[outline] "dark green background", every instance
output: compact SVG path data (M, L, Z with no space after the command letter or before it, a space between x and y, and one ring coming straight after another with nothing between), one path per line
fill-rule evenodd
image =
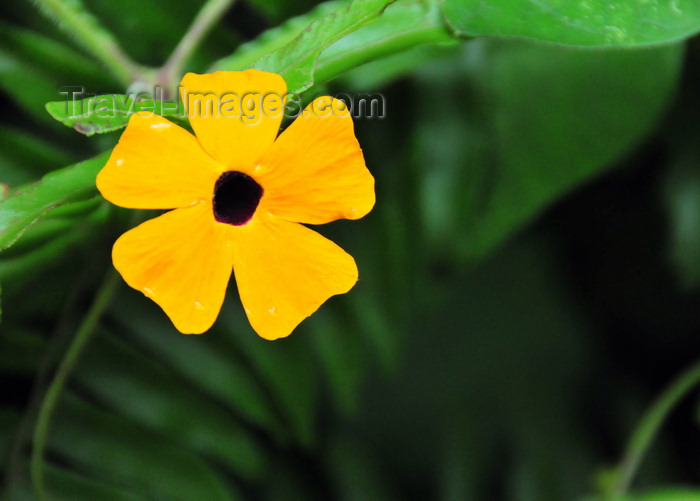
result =
M387 8L384 16L346 39L340 62L322 54L317 71L337 78L317 83L309 92L381 92L386 100L384 119L358 118L354 124L370 170L376 178L377 206L362 221L338 222L318 228L357 258L361 280L349 294L333 298L286 339L269 343L257 337L245 320L233 282L219 321L203 336L179 335L156 305L123 284L74 373L53 420L47 452L47 486L52 499L79 500L462 500L569 501L597 495L643 414L665 387L700 355L700 43L692 38L667 45L580 49L516 38L453 39L443 31L437 7L410 2ZM45 383L110 266L109 252L114 239L127 228L129 214L96 198L51 212L0 255L2 318L0 326L0 455L7 501L32 499L22 423L32 423L32 389ZM0 181L12 190L58 168L95 156L117 142L120 132L85 137L51 119L43 104L60 99L59 85L82 85L97 93L124 92L124 88L28 2L0 6ZM644 461L633 492L659 491L655 501L699 499L700 465L697 402L693 395L675 408ZM112 2L85 2L138 63L161 65L184 32L200 5L187 1ZM186 69L200 72L284 19L309 12L315 2L238 1L206 39ZM395 26L411 25L413 12L424 12L424 42L407 36L371 54L366 42ZM475 3L448 1L445 8L462 35L501 34L462 15ZM666 41L691 36L694 17L686 25ZM336 76L339 67L375 60ZM591 45L574 37L564 43Z

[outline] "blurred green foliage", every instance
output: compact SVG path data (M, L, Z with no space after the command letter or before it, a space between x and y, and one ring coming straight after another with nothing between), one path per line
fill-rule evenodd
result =
M90 138L54 120L44 107L69 86L83 86L89 93L122 95L154 85L176 85L183 71L234 70L256 67L278 72L307 100L318 93L382 93L385 118L358 118L354 124L369 167L377 181L377 206L366 219L320 228L357 259L361 280L349 294L332 299L288 338L270 343L257 337L243 316L233 284L219 320L208 334L188 337L177 333L160 309L138 293L122 285L101 318L60 399L51 423L43 471L49 498L59 500L473 500L692 501L700 498L700 465L696 402L682 394L659 419L663 427L652 443L628 494L618 490L626 447L654 398L700 355L700 45L692 36L700 30L700 8L693 0L607 1L329 1L241 0L228 9L183 64L161 69L204 3L183 0L136 2L44 0L0 5L0 275L2 314L0 326L0 465L3 471L2 500L36 500L28 471L33 430L43 395L110 266L110 245L130 225L128 213L107 204L96 194L94 177L121 133L90 114ZM132 63L105 60L105 48L114 42Z

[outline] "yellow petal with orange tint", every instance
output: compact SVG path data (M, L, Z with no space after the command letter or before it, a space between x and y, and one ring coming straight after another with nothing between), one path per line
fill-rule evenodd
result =
M354 259L337 245L309 228L258 211L250 223L240 227L233 228L231 232L234 251L234 272L241 300L252 327L261 337L272 340L289 335L301 321L316 311L329 297L349 291L357 281L358 273Z
M187 206L202 200L211 200L214 184L224 168L204 151L195 137L184 129L155 114L144 115L134 114L105 166L97 176L96 184L103 197L117 205L128 208L151 209L167 209Z
M179 331L186 334L199 334L209 329L216 319L221 308L231 273L232 253L226 241L226 226L214 221L210 203L201 203L190 207L177 209L145 222L122 235L114 244L112 256L115 267L129 285L154 300L165 312Z
M283 100L286 93L286 85L282 77L276 74L257 70L248 70L241 72L229 72L221 71L203 75L189 73L184 76L181 83L181 92L184 106L195 134L206 151L226 166L227 170L236 170L249 174L263 154L273 142L277 135L284 112Z
M316 99L303 112L277 139L262 160L260 166L253 175L264 188L266 195L263 201L264 209L288 220L312 224L321 224L341 218L356 219L366 215L375 204L374 179L366 167L362 152L354 133L353 122L343 102L325 96Z

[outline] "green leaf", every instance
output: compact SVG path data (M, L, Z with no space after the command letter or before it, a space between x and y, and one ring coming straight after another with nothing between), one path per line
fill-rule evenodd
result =
M444 24L437 6L421 1L415 0L391 3L381 16L329 45L327 49L320 51L310 81L314 83L323 83L336 77L346 71L365 63L405 51L418 45L440 43L456 43ZM243 45L232 55L215 63L210 70L240 70L255 65L260 65L268 54L289 49L284 48L304 33L304 29L313 22L329 23L325 16L336 17L337 12L347 4L341 1L332 1L321 4L308 14L291 19L279 27L267 31L256 40ZM294 41L298 46L301 41Z
M138 494L126 486L115 486L103 481L98 481L84 475L77 474L68 470L47 464L45 473L48 495L51 500L60 501L149 501L145 493ZM34 499L32 487L28 484L23 487L28 501Z
M313 22L288 44L257 61L252 67L262 70L274 72L283 76L291 93L300 93L314 85L314 72L316 61L323 50L336 41L349 34L379 16L392 1L382 0L355 0L344 7L339 9Z
M227 345L226 351L236 351L246 360L254 374L264 387L280 417L281 423L285 426L284 433L292 437L297 444L307 447L312 446L319 437L314 434L317 416L316 405L319 393L319 383L314 374L315 365L313 355L301 336L295 335L271 343L262 339L251 329L239 303L237 308L223 308L216 326L224 329L227 335L220 336L221 345ZM230 293L226 300L229 304L232 300Z
M97 63L76 50L62 43L57 39L26 28L3 22L0 22L0 44L9 51L20 56L22 60L47 73L57 77L54 81L61 85L70 82L78 82L82 85L95 90L101 86L114 86L113 82Z
M128 488L150 499L162 499L188 501L195 499L230 501L234 496L219 474L202 459L190 451L176 446L160 435L143 428L129 419L111 414L69 394L62 399L56 414L49 440L49 450L53 454L99 481Z
M317 61L314 78L316 82L326 82L347 71L370 61L377 60L426 44L452 44L457 43L446 28L439 9L435 4L416 0L406 0L389 5L380 17L337 41L323 51Z
M607 168L642 140L654 127L674 92L681 67L683 46L675 45L645 50L592 52L530 43L483 40L469 43L463 59L464 87L450 88L439 85L445 71L451 71L452 59L444 66L427 67L424 73L429 92L421 104L428 116L418 127L419 164L427 166L421 186L425 228L438 249L455 249L463 260L481 257L510 234L530 221L555 200ZM444 114L444 106L466 106L467 114Z
M110 94L87 97L80 100L67 99L63 101L55 101L46 103L46 109L53 118L87 136L119 130L127 125L130 116L134 113L141 111L153 113L178 119L184 118L185 114L184 106L179 100L175 102L166 100L162 96Z
M188 449L197 451L229 466L240 475L246 477L258 477L261 473L265 457L251 434L222 406L191 384L169 371L155 360L147 357L122 341L119 337L103 333L90 344L84 358L75 374L75 380L101 403L170 439ZM175 336L181 335L173 330L171 334ZM121 374L117 379L113 374Z
M0 280L9 283L16 280L22 282L46 272L46 268L50 266L57 258L75 247L86 238L85 232L75 231L75 222L62 221L57 225L49 225L52 231L57 233L56 237L37 248L30 251L25 250L19 255L8 259L4 254L0 262Z
M172 372L183 377L206 393L219 400L244 420L262 428L274 430L280 426L278 419L265 396L266 389L254 379L245 365L233 350L227 350L217 342L219 336L183 336L175 332L170 321L154 303L137 292L129 291L122 294L117 300L113 308L114 316L129 329L134 344L142 348L151 358L163 361ZM124 311L130 311L129 315L120 315ZM206 367L205 371L200 369Z
M57 94L57 85L46 71L27 62L24 57L0 47L0 87L16 104L32 114L35 118L50 122L43 109L41 103L54 99Z
M486 2L479 0L445 0L444 11L447 20L458 33L469 37L486 36L515 36L568 45L589 46L632 46L662 44L687 38L700 31L700 3L695 0L661 0L643 1L621 0L585 0L581 1L553 0L493 0Z
M208 71L236 71L245 70L270 53L280 50L301 34L303 30L313 22L334 12L347 4L346 0L335 0L322 3L308 13L289 19L279 26L268 30L255 39L240 46L234 53L215 62Z
M101 229L110 213L110 208L99 196L82 202L77 202L54 209L51 215L29 227L17 244L4 252L0 258L0 283L5 283L9 292L20 288L31 280L40 279L64 257L70 252L90 245L95 246L95 235L102 235ZM62 217L57 217L63 208L81 208L84 210Z
M21 188L0 202L0 251L5 249L15 242L29 226L58 207L68 203L86 199L94 195L96 191L94 181L97 174L107 160L110 153L106 152L99 156L53 172L45 176L38 182L27 187Z
M102 88L112 83L98 66L80 54L56 40L29 30L0 22L0 87L12 100L39 120L49 121L42 103L58 98L60 87L68 82L79 82L83 87Z
M81 0L35 0L35 4L44 15L55 22L66 34L82 45L85 50L93 54L109 68L124 84L128 85L132 82L133 72L132 64L121 51L117 39L101 25L100 21L85 8Z

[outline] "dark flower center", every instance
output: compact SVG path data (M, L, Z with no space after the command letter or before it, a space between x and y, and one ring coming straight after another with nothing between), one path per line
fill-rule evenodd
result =
M215 219L219 222L239 226L248 222L252 217L258 205L263 193L262 187L251 177L241 172L235 171L228 171L223 173L215 183L213 198L213 210Z

